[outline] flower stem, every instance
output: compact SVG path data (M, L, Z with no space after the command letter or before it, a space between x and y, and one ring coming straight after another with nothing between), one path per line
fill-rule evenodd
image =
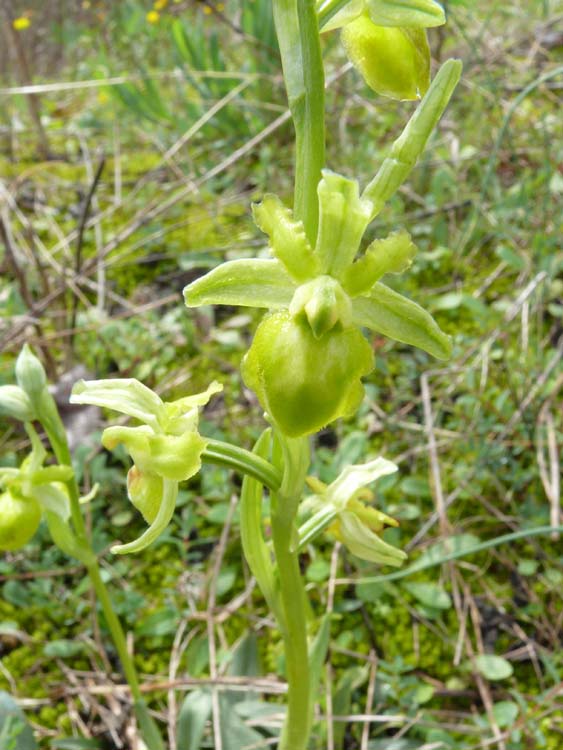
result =
M280 437L280 441L284 454L284 477L281 490L272 496L272 533L284 619L280 624L284 643L286 670L288 685L288 698L287 713L279 745L279 750L303 750L307 747L311 725L312 707L311 687L309 676L309 658L307 641L306 598L299 565L298 551L293 543L296 532L295 521L308 463L308 445L306 439L290 440Z
M207 439L207 445L202 454L202 459L206 462L228 467L254 478L273 491L277 491L281 484L281 472L268 461L255 453L222 441Z
M317 189L325 159L324 76L315 0L274 0L274 17L280 50L287 94L296 134L296 164L294 206L295 217L303 221L306 234L311 244L315 245L318 223L318 206Z

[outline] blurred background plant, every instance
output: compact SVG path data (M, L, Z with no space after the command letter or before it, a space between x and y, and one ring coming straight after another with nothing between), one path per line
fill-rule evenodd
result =
M225 258L255 256L265 242L250 220L249 204L273 186L290 191L291 139L268 0L212 2L1 1L0 6L0 384L13 382L14 359L25 340L42 356L60 404L66 404L71 383L85 373L138 377L170 400L218 378L227 386L208 411L201 432L250 445L262 426L236 371L258 317L229 308L186 313L179 293L184 284ZM377 366L367 385L368 396L358 417L320 436L315 471L329 483L344 464L381 453L399 463L400 472L378 483L376 503L402 523L388 538L408 550L413 561L444 557L448 537L463 550L512 531L560 523L562 416L563 301L561 92L563 83L560 0L514 3L449 1L447 30L429 34L435 62L454 54L464 60L464 82L413 175L378 218L373 230L379 237L396 228L399 215L421 250L408 276L397 278L396 289L425 303L456 341L453 360L429 372L427 355L378 338L374 344ZM468 750L485 745L499 750L558 749L563 745L562 549L556 534L519 539L392 581L363 581L381 573L327 542L303 557L315 617L331 611L330 664L319 712L329 717L328 733L317 732L313 747L334 750ZM135 560L104 557L104 576L113 583L151 706L168 728L171 748L191 747L234 749L270 740L280 722L276 695L284 690L281 646L241 558L237 512L230 499L239 489L221 470L209 467L182 489L179 512L161 541ZM135 748L136 734L111 649L104 650L83 570L50 546L42 529L23 551L6 555L0 563L0 686L16 697L43 748ZM324 40L328 65L328 162L332 168L366 183L413 106L409 103L380 104L351 70L330 33ZM134 539L141 527L125 498L125 452L109 455L95 447L103 419L95 412L80 421L65 407L77 447L77 469L85 493L97 482L101 489L90 505L95 549L104 551L115 538ZM27 450L26 435L2 420L1 463L14 466ZM221 689L223 726L209 724L210 670Z

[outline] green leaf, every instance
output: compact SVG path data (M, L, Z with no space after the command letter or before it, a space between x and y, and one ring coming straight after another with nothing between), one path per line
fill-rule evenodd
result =
M74 657L85 652L85 644L79 641L67 639L52 640L44 646L43 652L47 657L64 659Z
M493 705L493 713L497 726L500 728L510 727L516 720L519 712L519 706L513 701L499 701Z
M368 12L373 22L381 26L416 27L425 28L443 25L446 21L444 11L441 5L433 0L365 0Z
M366 327L400 342L415 346L442 360L448 359L451 354L451 338L441 330L430 314L416 303L378 282L374 286L368 297L358 297L352 300L353 320L357 325Z
M178 718L177 731L176 735L178 747L184 750L199 750L204 734L206 723L211 713L212 705L211 692L206 689L197 689L187 694L181 706Z
M37 745L33 736L33 731L27 722L23 712L11 695L4 691L0 691L0 748L8 750L37 750Z
M291 301L296 285L278 260L242 259L224 263L202 277L193 282L184 289L185 304L190 307L212 304L235 305L254 307L275 308L287 308Z
M435 609L445 610L449 609L452 605L451 597L440 585L426 582L412 582L403 584L403 587L422 604L428 607Z
M502 657L490 654L481 654L476 657L475 661L478 671L489 680L494 681L498 681L509 678L513 673L513 668L510 662Z

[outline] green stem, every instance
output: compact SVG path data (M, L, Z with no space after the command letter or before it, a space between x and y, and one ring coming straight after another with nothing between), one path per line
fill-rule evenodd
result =
M272 532L284 618L281 626L284 643L286 670L288 685L288 698L287 713L278 750L303 750L307 747L311 724L312 707L307 632L305 592L300 570L298 552L293 542L296 533L295 520L308 462L299 459L308 455L307 439L290 441L281 437L281 444L284 451L284 478L280 492L272 496ZM297 455L298 461L292 460Z
M273 491L277 491L281 484L281 472L268 461L259 455L229 443L215 440L207 439L207 446L202 455L202 460L214 464L231 468L253 478Z
M318 206L317 189L325 159L324 88L324 75L315 0L273 0L274 16L289 104L296 132L296 164L294 206L295 216L303 221L306 234L311 244L315 244L318 225Z
M101 605L105 620L120 660L124 674L132 694L135 711L141 727L141 732L149 750L165 750L160 734L156 725L148 713L140 688L139 680L132 660L127 649L124 631L112 605L110 594L102 579L99 566L89 540L79 501L79 488L74 477L66 483L68 488L73 526L78 543L93 554L94 562L86 566L98 601ZM41 412L39 416L59 464L71 466L72 460L66 436L66 432L55 404L50 396L43 400Z

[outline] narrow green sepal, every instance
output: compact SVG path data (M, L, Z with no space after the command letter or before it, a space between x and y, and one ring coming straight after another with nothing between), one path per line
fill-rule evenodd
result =
M399 230L382 239L376 239L369 246L364 255L357 260L345 272L343 276L343 286L346 292L353 297L367 293L378 280L387 273L401 273L409 268L418 250L411 240L410 234L404 230Z
M271 309L287 307L291 300L296 285L282 265L278 260L243 259L225 262L184 288L184 297L187 307L197 307L203 305L217 304L267 308Z
M443 25L446 21L444 10L440 4L434 0L366 0L366 7L373 22L381 26L398 27L410 27L427 28Z
M366 327L397 341L417 347L442 360L448 359L451 355L452 343L451 338L441 330L430 314L416 303L379 282L374 285L369 296L352 299L353 319L356 325Z
M371 203L360 198L358 182L324 169L318 186L319 208L319 226L315 250L320 262L322 273L331 275L337 278L352 262L360 245L361 239L368 224L372 208Z
M374 178L368 185L361 196L373 202L371 218L375 217L389 198L393 195L411 172L423 150L428 139L447 106L461 75L462 65L460 60L450 59L443 64L433 80L426 94L397 140L393 144L389 155L384 161Z
M267 194L260 203L252 205L253 216L256 226L269 236L272 254L281 262L287 271L296 282L300 283L312 278L319 273L319 265L306 236L302 222L294 219L292 211L284 205L276 195Z
M387 543L375 533L355 514L349 511L344 511L339 514L339 534L347 548L355 555L361 559L380 564L385 564L399 568L408 557L405 552Z
M112 409L140 420L153 428L158 428L159 420L163 416L164 406L159 396L141 382L135 379L116 379L109 379L88 381L80 380L74 385L70 399L71 404L89 404Z

